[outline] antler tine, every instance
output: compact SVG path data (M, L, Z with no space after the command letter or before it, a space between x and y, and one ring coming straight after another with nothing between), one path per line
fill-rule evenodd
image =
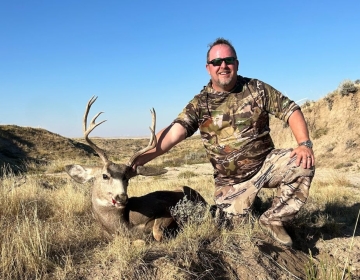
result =
M91 120L89 129L88 127L87 129L87 120L88 114L92 105L97 99L97 97L93 96L89 101L86 107L86 108L83 121L83 128L84 136L86 141L95 151L100 157L103 161L104 163L108 163L108 159L105 153L105 152L89 139L89 134L98 126L106 121L107 120L104 120L96 124L95 122L98 116L102 114L104 112L100 112Z
M156 120L156 113L153 107L150 111L152 116L152 124L149 128L151 132L151 134L148 146L140 150L133 155L130 159L127 165L131 167L136 159L137 157L154 148L157 144L157 139L155 134Z

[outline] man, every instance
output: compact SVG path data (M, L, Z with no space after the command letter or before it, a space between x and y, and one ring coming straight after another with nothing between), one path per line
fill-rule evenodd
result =
M263 187L277 188L277 195L274 199L271 207L259 219L260 226L276 240L284 245L291 246L293 242L283 226L283 222L291 221L307 200L310 186L315 170L315 161L307 126L299 106L271 86L256 79L245 78L237 74L239 64L235 49L229 41L219 37L215 42L209 46L206 68L211 78L210 82L189 103L173 122L170 126L166 127L157 134L158 144L154 149L139 157L133 168L144 164L168 151L179 142L192 135L199 129L208 157L214 168L215 190L214 197L217 207L221 209L229 219L244 217L249 211L259 190ZM269 113L288 123L294 135L298 145L293 149L275 149L269 133Z

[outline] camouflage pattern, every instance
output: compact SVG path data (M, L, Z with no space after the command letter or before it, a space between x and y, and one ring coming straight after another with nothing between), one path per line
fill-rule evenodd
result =
M235 216L241 217L249 213L256 196L261 188L277 188L277 193L270 208L259 218L266 223L280 225L291 220L305 203L308 197L311 182L315 172L315 168L305 169L300 166L296 166L296 157L290 158L291 149L274 149L266 158L263 165L258 173L248 181L234 185L217 187L214 194L216 205L226 213L227 218L232 218Z
M231 186L248 180L260 170L267 155L275 148L270 136L269 119L269 114L272 114L286 122L290 115L300 107L271 86L258 80L238 76L236 85L232 92L218 92L213 89L210 82L199 94L195 96L172 123L179 123L187 129L187 137L193 135L199 128L207 155L214 169L215 187L222 187Z

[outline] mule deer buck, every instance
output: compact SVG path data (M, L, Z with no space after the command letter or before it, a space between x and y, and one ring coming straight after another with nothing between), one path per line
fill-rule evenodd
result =
M86 142L92 147L102 160L103 167L95 167L76 165L67 165L65 168L66 172L76 181L83 184L91 179L94 179L92 190L92 211L94 216L110 235L114 235L124 226L129 229L139 231L146 234L152 233L153 237L158 241L162 240L165 230L175 229L178 225L170 213L170 209L186 196L188 200L199 203L207 204L202 196L194 190L185 186L182 189L174 191L156 191L140 197L128 197L127 192L128 185L131 178L138 175L151 176L167 173L167 169L160 169L143 166L138 166L135 172L132 167L137 157L155 147L157 143L155 132L156 115L154 109L151 110L152 117L151 136L148 146L135 153L130 159L127 164L117 164L109 160L104 151L96 145L89 139L89 135L96 127L104 122L95 123L96 119L102 112L98 113L92 120L88 129L87 126L87 118L90 108L97 98L93 96L89 101L86 108L83 121L83 129Z

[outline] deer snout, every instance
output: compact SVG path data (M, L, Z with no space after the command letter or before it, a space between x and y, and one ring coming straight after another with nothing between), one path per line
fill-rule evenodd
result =
M121 208L125 207L125 205L126 205L128 201L128 197L127 194L119 194L121 195L116 195L112 200L113 205L116 207Z

